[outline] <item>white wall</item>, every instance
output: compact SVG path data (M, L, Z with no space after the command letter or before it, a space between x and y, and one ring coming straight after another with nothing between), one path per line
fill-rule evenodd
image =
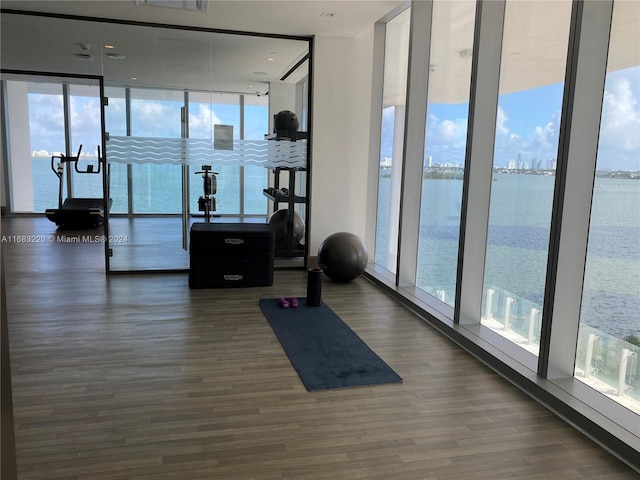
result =
M372 83L373 25L357 38L350 38L321 36L315 37L314 55L312 167L310 243L309 256L316 256L320 243L330 234L341 231L347 231L365 238L367 190L367 171L368 165Z

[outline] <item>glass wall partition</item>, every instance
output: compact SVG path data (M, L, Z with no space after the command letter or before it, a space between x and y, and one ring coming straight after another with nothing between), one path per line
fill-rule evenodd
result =
M538 355L551 221L555 167L558 148L558 136L572 3L568 1L544 2L530 2L506 1L493 166L487 246L484 277L482 323L530 353ZM551 14L555 20L551 26L548 20Z
M432 20L429 83L420 218L416 286L450 306L454 304L464 165L466 148L471 74L471 63L475 16L475 1L460 1L456 2L434 2Z
M624 32L639 29L640 5L634 2L615 2L614 7L602 112L586 265L574 377L635 412L640 413L640 146L638 134L640 130L640 49L637 42L631 46Z
M180 214L182 210L181 194L182 190L181 169L179 165L166 164L161 156L152 155L149 151L147 163L133 165L132 173L133 189L133 209L135 213L158 213ZM182 134L181 108L184 104L184 94L178 91L151 89L131 89L130 112L131 137L160 138L181 138Z
M81 157L78 163L78 170L85 172L89 169L89 165L95 166L102 143L102 122L100 116L101 109L100 102L100 88L96 85L83 85L71 84L67 87L69 94L69 123L71 152L77 152L82 145ZM72 184L73 196L80 198L91 198L98 192L102 192L102 175L96 174L81 174L74 170Z
M212 150L216 147L215 143L230 141L229 145L220 148L233 148L233 140L239 140L242 136L240 95L236 94L193 92L189 92L189 108L188 137L192 139L206 139L210 145ZM222 164L213 162L212 168L217 174L216 214L225 215L241 215L240 200L241 185L240 166ZM202 178L193 174L190 177L190 206L193 213L198 212L198 198L203 195ZM196 164L190 169L194 172L201 170Z
M245 215L255 216L248 221L266 221L267 199L262 193L269 185L266 169L258 162L246 162L248 150L239 143L247 139L266 143L259 149L264 159L274 154L266 144L269 120L282 109L295 110L304 126L308 99L299 100L297 82L308 74L310 37L293 37L191 28L183 30L170 25L165 27L122 22L113 23L52 15L26 15L14 12L2 15L2 68L27 72L36 66L43 71L62 71L103 77L109 103L106 107L107 157L110 172L109 185L113 204L109 220L113 228L109 237L119 241L105 246L110 271L188 269L188 229L190 221L202 221L201 217L189 218L190 213L197 214L197 199L202 190L201 178L193 173L208 163L219 173L216 214L225 217L223 221L245 221ZM51 126L56 128L61 139L58 151L83 146L87 162L94 154L102 132L95 129L97 116L91 112L92 106L100 105L99 93L84 88L31 99L32 104L50 99L65 113L47 112L48 126L37 135L51 134ZM12 202L12 211L30 212L45 206L33 205L32 186ZM217 127L230 127L232 153L226 158L215 145ZM12 169L24 184L33 185L31 163L22 161L23 169ZM205 142L206 159L193 153L188 138ZM75 189L96 190L92 184L81 187L75 174L65 186L71 192ZM30 161L30 152L46 149L28 147L24 141L26 156ZM278 90L277 101L268 101L275 84ZM26 55L16 47L29 44L31 55ZM41 201L47 204L57 198L42 194ZM137 228L148 220L155 221L154 227ZM51 31L56 31L56 42L47 42ZM113 150L118 141L123 149L120 156ZM307 159L307 141L304 148L302 158ZM91 136L82 136L89 128L93 128ZM176 229L163 223L176 221ZM56 185L55 175L51 173L51 184ZM308 220L309 205L303 205ZM68 123L59 123L66 116ZM310 181L305 174L301 181Z
M105 128L108 135L127 136L130 128L127 98L128 93L125 88L119 87L105 87L105 94L108 99L108 105L105 109ZM133 206L129 195L130 191L130 182L132 165L117 163L113 163L109 165L110 173L110 196L113 202L109 213L116 214L123 214L132 213Z
M244 193L243 204L243 213L246 215L267 215L267 201L262 191L264 187L268 182L268 170L261 166L247 165L243 167L243 189ZM247 140L260 140L264 139L264 132L268 132L269 118L268 96L244 96L244 134L243 138ZM302 130L306 131L306 116L304 108L302 116L305 121L301 126Z
M188 256L183 247L181 222L182 204L182 170L180 165L166 163L163 152L163 139L180 139L182 135L182 108L184 104L184 93L175 90L142 88L127 88L124 97L109 103L106 111L115 110L109 117L109 121L124 120L124 124L117 125L109 123L115 129L109 133L107 144L107 155L111 150L113 139L119 137L116 133L126 132L125 137L135 142L139 139L147 139L148 144L133 144L144 156L143 160L126 163L108 158L115 175L110 182L110 193L121 199L125 191L129 200L125 210L130 216L122 217L113 212L110 218L110 231L112 238L110 268L115 271L180 268L188 268ZM124 102L124 113L120 108Z
M408 62L410 9L407 9L386 23L383 90L383 105L382 116L378 189L378 198L376 226L375 264L395 274L397 257L402 163Z

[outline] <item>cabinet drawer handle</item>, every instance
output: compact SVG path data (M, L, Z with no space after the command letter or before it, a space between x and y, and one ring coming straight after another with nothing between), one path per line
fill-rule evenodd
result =
M243 276L241 275L224 275L224 280L229 281L239 281L243 279Z

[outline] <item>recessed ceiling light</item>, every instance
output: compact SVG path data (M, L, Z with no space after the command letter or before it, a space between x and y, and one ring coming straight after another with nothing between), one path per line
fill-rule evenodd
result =
M131 80L137 80L137 77L131 77Z
M267 57L266 60L269 61L275 61L275 58L273 57Z
M94 60L92 55L83 53L76 53L75 56L81 60L86 61L92 61Z
M115 46L111 44L108 44L104 45L104 48L109 49L114 49L115 47Z

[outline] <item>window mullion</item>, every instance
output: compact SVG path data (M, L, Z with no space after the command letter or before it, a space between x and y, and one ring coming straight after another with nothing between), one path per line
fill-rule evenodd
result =
M540 375L549 378L573 377L580 312L593 188L595 176L598 139L606 70L613 0L593 2L574 2L572 34L565 83L565 95L560 133L553 218L551 227L549 261L545 294L541 340L541 352L538 369Z
M409 59L405 119L405 133L402 164L400 218L397 270L397 282L399 286L415 286L416 278L420 215L420 202L422 187L423 164L426 118L431 32L433 1L413 1L411 7Z
M505 5L504 0L478 2L476 18L467 140L460 231L459 253L454 322L462 324L479 324L480 319L489 215L490 192L493 172L493 159L500 77L500 71Z

